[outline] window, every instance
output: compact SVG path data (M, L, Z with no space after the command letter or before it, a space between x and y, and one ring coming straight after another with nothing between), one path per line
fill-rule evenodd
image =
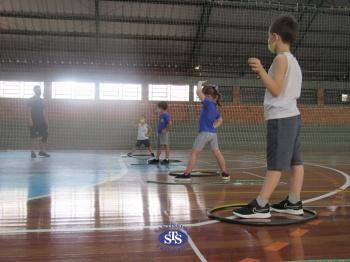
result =
M200 100L196 93L197 87L197 86L196 84L193 88L193 101L196 102L200 102Z
M219 86L219 92L221 95L221 102L232 102L233 98L233 96L232 87L226 86ZM196 102L200 102L200 100L196 93L197 88L196 84L193 88L193 101Z
M347 100L350 93L350 91L345 89L325 89L324 92L325 104L337 105L337 104L341 105L342 104L350 105L350 103L349 101L345 101Z
M301 91L301 95L298 102L301 104L310 105L317 105L318 101L317 94L317 89L305 88L304 87Z
M265 92L265 90L264 88L256 87L241 87L240 92L240 102L243 104L263 104Z
M34 95L33 88L34 86L38 85L41 87L42 91L42 95L43 97L44 89L44 83L42 82L34 82L14 81L0 81L0 97L15 98L28 98L33 96Z
M189 101L189 86L187 85L156 85L150 84L149 87L149 100L152 101Z
M105 100L141 100L142 94L142 88L141 84L128 84L108 83L100 83L99 87L100 89L100 99Z
M52 82L52 98L57 99L95 99L95 83L89 82Z

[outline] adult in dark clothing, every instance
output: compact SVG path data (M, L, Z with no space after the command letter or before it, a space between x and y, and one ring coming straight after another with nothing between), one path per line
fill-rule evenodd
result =
M36 139L40 137L41 138L39 156L46 157L50 157L50 155L46 153L48 134L48 127L45 106L44 101L41 97L41 90L40 86L34 86L33 90L35 95L29 99L27 112L28 124L30 129L31 147L31 157L36 159L35 149Z

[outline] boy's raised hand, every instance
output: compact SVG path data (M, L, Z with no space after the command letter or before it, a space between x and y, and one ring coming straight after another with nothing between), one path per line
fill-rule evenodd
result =
M260 74L264 69L262 65L260 60L257 58L249 58L248 61L249 66L251 67L252 71L258 74Z

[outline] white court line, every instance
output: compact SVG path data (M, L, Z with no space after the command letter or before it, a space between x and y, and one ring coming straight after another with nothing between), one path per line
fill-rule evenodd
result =
M57 232L61 233L80 232L105 231L130 230L155 229L160 227L163 225L150 225L146 226L142 225L135 226L127 226L107 227L103 227L95 228L97 227L85 228L65 228L43 229L17 229L0 231L0 235L18 234L31 233L53 233ZM305 165L308 165L327 169L335 172L345 177L346 181L342 186L337 189L323 195L318 196L310 199L304 200L303 203L309 203L323 199L329 197L347 189L350 185L350 175L342 171L329 167L311 163L305 163ZM203 226L218 223L221 221L213 220L207 220L200 222L196 223L182 224L183 226L187 228Z
M190 245L194 252L200 260L202 262L207 262L207 261L196 245L193 241L189 234L185 231L182 231L187 235L188 239L188 242Z
M243 173L242 171L242 173L251 175L257 177L264 179L266 178L263 176L261 176L257 174L249 172L244 171ZM282 184L289 184L283 181L279 182Z
M217 163L213 163L202 160L197 160L197 162L201 162L209 165L214 165Z
M350 175L344 172L334 168L317 164L311 163L306 164L309 165L326 169L331 170L344 176L346 180L344 184L340 187L339 188L332 191L323 195L319 196L303 201L303 203L308 203L320 200L334 195L338 193L347 189L350 185Z

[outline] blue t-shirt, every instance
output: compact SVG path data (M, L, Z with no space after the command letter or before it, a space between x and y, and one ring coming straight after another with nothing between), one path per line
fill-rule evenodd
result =
M158 134L162 133L162 130L166 128L167 128L168 125L171 119L170 115L166 112L162 113L159 117L159 120L157 130Z
M208 98L206 97L202 102L203 106L200 114L199 123L199 132L204 132L217 133L216 129L213 124L216 120L220 118L220 114L217 109L216 103Z

